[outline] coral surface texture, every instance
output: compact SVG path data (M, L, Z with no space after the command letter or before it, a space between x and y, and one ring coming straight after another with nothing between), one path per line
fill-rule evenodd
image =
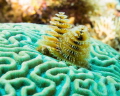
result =
M45 31L49 31L50 29L47 25L43 25L27 23L3 23L5 24L0 24L0 96L120 96L120 54L109 46L109 45L104 44L101 42L92 38L90 40L91 44L89 65L91 66L91 69L89 70L85 68L81 68L71 65L67 65L64 61L60 61L48 56L44 55L36 50L36 48L38 45L38 40L42 39L41 35L46 35Z

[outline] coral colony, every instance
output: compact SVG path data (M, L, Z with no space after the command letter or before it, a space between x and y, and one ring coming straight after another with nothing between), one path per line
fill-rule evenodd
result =
M88 38L86 34L87 28L83 26L78 26L72 29L67 27L71 32L68 31L66 32L55 31L56 28L53 28L53 23L52 26L53 30L50 31L50 29L47 25L28 23L2 23L0 26L0 96L81 96L79 95L86 96L120 96L120 54L108 45L105 44L100 41L90 38L90 49L90 54L89 63L91 70L89 70L86 68L80 68L72 65L68 66L65 62L58 61L55 57L60 56L62 60L66 60L72 63L77 64L75 63L82 65L82 63L74 62L69 60L68 57L62 56L59 52L64 52L68 56L68 54L73 54L72 56L74 57L74 54L79 51L82 55L84 52L77 49L79 48L89 48L89 47L82 47L82 40L87 42ZM45 43L42 53L47 54L51 56L44 55L37 51L36 48L41 45L43 48L43 40ZM62 49L63 43L66 48ZM64 35L67 34L66 41ZM46 35L44 39L40 37ZM50 35L45 33L47 30ZM48 41L49 47L45 41ZM80 62L85 60L81 56L82 60ZM61 42L62 37L64 42ZM89 43L84 43L88 46ZM58 13L63 15L63 13ZM57 33L53 35L52 33ZM76 45L77 47L72 47ZM42 41L40 44L40 40ZM49 52L53 52L52 54ZM73 58L77 60L79 59ZM69 35L72 37L67 36ZM53 56L54 58L50 57ZM54 43L51 42L54 41ZM66 25L67 26L70 24Z

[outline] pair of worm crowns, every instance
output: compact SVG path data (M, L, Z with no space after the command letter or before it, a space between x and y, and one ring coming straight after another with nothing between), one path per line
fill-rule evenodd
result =
M90 67L88 63L90 48L90 38L88 32L88 28L86 26L82 25L80 25L76 27L72 28L72 25L68 23L69 19L67 19L67 16L63 13L65 12L59 12L58 14L54 14L57 16L52 18L55 20L49 22L51 23L50 27L53 29L51 31L47 31L47 34L51 35L49 36L43 36L43 39L39 41L39 47L36 49L40 52L46 55L51 56L60 60L66 61L69 65L70 64L86 68L88 68Z

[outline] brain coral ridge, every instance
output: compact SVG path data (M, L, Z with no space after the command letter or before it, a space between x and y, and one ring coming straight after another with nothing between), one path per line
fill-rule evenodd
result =
M50 30L49 26L43 25L24 23L15 23L17 24L9 23L3 23L5 24L0 24L0 96L98 96L120 96L120 54L109 46L99 41L92 38L90 39L91 43L90 57L89 63L91 67L91 71L85 68L77 68L77 67L73 65L69 66L64 62L63 61L59 61L51 57L42 54L35 50L38 45L38 40L42 39L41 37L42 35L46 35L45 31Z

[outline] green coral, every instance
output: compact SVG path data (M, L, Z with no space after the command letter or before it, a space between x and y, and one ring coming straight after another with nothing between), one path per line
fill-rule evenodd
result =
M95 95L102 96L119 96L120 92L120 58L120 54L109 46L101 42L91 38L91 53L90 51L91 59L90 58L89 63L91 66L91 70L88 70L84 68L77 68L74 66L68 66L65 62L59 61L50 57L44 55L36 51L35 49L38 45L38 41L44 33L45 36L45 30L51 30L45 25L30 24L24 23L19 23L15 24L9 23L5 23L7 24L0 24L0 96L89 96L97 96Z

